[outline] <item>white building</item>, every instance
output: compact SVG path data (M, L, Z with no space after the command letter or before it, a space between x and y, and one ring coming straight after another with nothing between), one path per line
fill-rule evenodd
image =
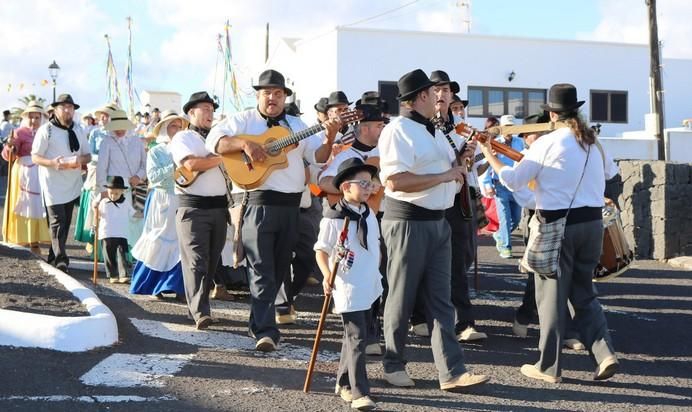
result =
M581 100L587 100L582 110L588 122L602 124L601 136L621 136L623 132L645 129L645 116L649 111L649 47L645 45L586 41L507 37L457 33L442 33L336 27L331 33L310 39L285 39L267 66L281 71L290 81L302 110L311 122L314 118L312 107L317 100L335 90L343 90L353 102L366 90L377 90L388 100L390 107L398 108L396 82L402 74L419 67L428 73L438 69L444 70L461 85L460 98L469 99L468 118L473 125L482 126L484 118L491 115L513 114L519 118L535 113L546 99L549 87L555 83L567 82L576 85ZM663 63L663 84L665 91L665 127L679 127L684 119L692 117L692 84L688 79L692 70L692 60L666 59Z
M180 93L164 91L150 91L146 90L141 93L141 102L143 111L151 112L155 108L159 108L161 112L168 110L173 110L177 112L181 111L182 106Z

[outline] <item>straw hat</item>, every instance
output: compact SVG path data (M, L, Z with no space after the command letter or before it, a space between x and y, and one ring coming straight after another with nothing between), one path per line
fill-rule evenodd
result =
M21 115L21 117L24 117L30 113L39 113L43 116L45 116L45 113L43 108L39 102L37 101L30 101L24 110Z
M124 130L131 130L135 128L135 125L129 120L125 111L119 109L114 111L110 115L111 118L109 123L104 128L109 131Z
M171 110L166 110L161 115L161 120L154 126L152 130L152 134L154 137L158 136L162 127L169 122L178 119L182 120L182 127L183 129L187 128L189 122L184 116L178 115L175 111Z
M98 117L100 113L104 113L109 115L110 117L114 111L119 110L119 108L116 103L108 103L94 112L94 116Z

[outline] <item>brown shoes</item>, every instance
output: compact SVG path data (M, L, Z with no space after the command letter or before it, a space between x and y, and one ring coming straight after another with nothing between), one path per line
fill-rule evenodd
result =
M205 315L201 317L196 321L196 329L199 330L207 329L212 323L213 321L211 317L212 316Z
M273 339L267 336L260 338L256 343L255 349L258 351L263 352L272 352L276 350L277 349L277 345L273 340Z
M233 295L229 293L224 285L216 285L212 291L210 295L211 299L227 301L231 301L235 299L234 298Z
M490 379L490 377L483 375L475 375L469 372L463 374L456 377L449 381L440 384L440 389L451 392L462 391L468 388L482 384L487 383Z

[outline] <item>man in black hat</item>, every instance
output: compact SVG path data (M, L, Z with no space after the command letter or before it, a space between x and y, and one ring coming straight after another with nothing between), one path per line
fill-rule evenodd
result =
M326 105L327 112L326 112L328 119L337 119L343 112L347 111L351 103L343 91L333 91L329 96ZM350 144L354 138L354 134L353 127L349 125L345 125L337 134L335 141L339 144Z
M387 271L388 275L389 291L384 313L384 329L386 349L384 360L384 377L391 384L397 386L415 386L414 382L406 372L404 355L409 321L418 290L422 291L426 305L427 317L433 321L431 344L442 390L454 391L487 382L488 377L467 372L464 364L463 353L454 333L454 309L450 299L451 267L450 226L444 218L446 209L453 205L455 195L464 179L463 167L454 166L455 154L441 132L437 131L431 120L434 116L436 99L432 89L435 84L422 70L418 69L403 75L398 81L399 97L403 109L401 115L385 127L379 142L381 171L380 176L386 188L386 193L382 230L389 258Z
M318 100L318 101L314 106L314 108L316 112L316 116L319 122L323 123L327 121L328 120L327 111L326 105L327 105L328 98L327 97L323 97Z
M274 302L280 285L288 276L292 255L298 234L299 203L306 183L305 163L323 163L328 159L336 133L342 125L337 118L323 123L326 133L323 141L319 134L300 141L294 149L287 152L288 166L271 173L263 184L256 188L248 191L233 185L233 202L240 205L245 199L247 206L242 221L242 241L248 265L250 289L252 299L248 333L256 339L256 349L260 351L274 351L279 343L280 333L276 325ZM298 118L285 114L285 98L294 92L286 86L284 76L275 70L267 70L260 75L258 83L253 86L257 92L258 107L231 115L213 128L206 143L209 150L218 154L243 152L251 162L263 162L268 155L262 146L249 140L235 137L243 134L260 135L273 126L282 126L295 133L306 129L306 125Z
M454 116L458 117L459 121L464 121L466 118L466 108L468 104L468 100L462 100L457 94L453 94L452 101L450 104L450 110Z
M189 126L187 130L179 131L173 138L168 146L177 167L184 167L190 171L198 173L197 179L190 185L184 188L176 185L175 191L179 201L176 217L176 225L179 241L186 298L189 311L198 329L206 329L212 322L209 300L209 295L226 239L228 205L226 180L220 168L221 158L208 150L204 144L212 124L214 111L218 108L218 104L205 92L192 93L189 100L183 107L183 111L189 118Z
M459 341L465 342L486 339L487 334L476 331L472 304L470 300L467 271L473 261L475 254L475 237L476 229L471 216L463 217L461 209L462 196L471 196L470 192L466 193L458 192L454 198L454 205L446 210L445 217L451 229L451 299L456 311L455 333ZM452 98L452 94L459 91L459 86L457 82L451 81L447 73L441 70L431 72L430 79L437 83L433 88L436 101L435 107L436 115L434 122L439 130L444 134L449 144L456 152L460 152L460 161L463 165L465 160L473 156L476 149L475 143L464 144L463 140L454 131L455 121L449 107ZM411 321L413 331L418 334L422 328L426 333L429 329L426 321L424 307L425 303L420 294ZM467 186L462 190L470 190Z
M4 143L8 137L11 131L14 127L10 121L10 117L11 113L10 110L3 110L3 118L0 124L0 142Z
M75 110L80 108L69 94L61 94L51 105L54 109L54 115L50 121L38 129L32 145L32 161L39 166L39 178L51 235L51 246L48 256L48 263L63 271L67 271L69 263L66 247L66 243L74 206L79 199L82 187L81 166L90 162L91 156L85 133L81 126L73 121Z

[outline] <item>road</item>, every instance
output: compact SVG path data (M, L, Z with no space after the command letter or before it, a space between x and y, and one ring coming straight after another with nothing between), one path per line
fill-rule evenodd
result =
M341 334L337 316L330 315L321 348L324 352L317 366L310 395L301 391L322 298L318 288L308 288L297 304L299 324L282 328L283 337L279 352L269 355L255 353L247 336L248 294L238 290L235 302L214 302L213 315L220 320L207 331L194 331L182 304L129 295L125 286L101 283L92 287L89 272L75 270L72 275L94 290L116 315L121 339L114 347L74 354L43 350L0 347L0 411L134 411L347 411L350 407L333 394ZM655 411L692 409L692 273L652 261L641 261L617 280L597 285L621 364L621 372L607 382L593 382L594 365L586 353L565 350L562 384L533 382L519 374L520 365L537 360L538 329L533 324L526 340L512 335L511 326L514 311L521 297L524 277L516 271L516 260L500 260L487 238L480 248L480 291L474 293L478 329L490 334L483 343L462 345L469 369L492 376L491 382L466 394L452 394L439 391L428 338L410 337L407 353L409 372L416 382L416 388L392 388L383 379L380 357L368 357L368 370L373 396L381 410L400 411L466 410ZM75 245L72 253L83 254Z

